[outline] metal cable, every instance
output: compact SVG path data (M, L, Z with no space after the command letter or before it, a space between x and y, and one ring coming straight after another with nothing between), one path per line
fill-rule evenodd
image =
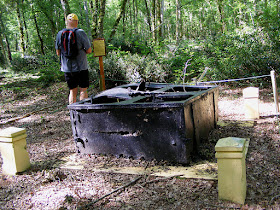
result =
M233 79L222 80L214 81L200 82L197 84L214 83L221 83L226 82L237 81L250 79L261 78L265 77L269 77L272 75L263 75L261 76L249 77L245 78Z

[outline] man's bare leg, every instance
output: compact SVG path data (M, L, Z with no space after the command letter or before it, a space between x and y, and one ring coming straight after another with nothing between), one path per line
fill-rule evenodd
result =
M80 101L84 99L88 98L87 88L80 88Z
M69 98L69 104L75 103L76 101L78 90L78 88L73 88L75 89L70 89Z

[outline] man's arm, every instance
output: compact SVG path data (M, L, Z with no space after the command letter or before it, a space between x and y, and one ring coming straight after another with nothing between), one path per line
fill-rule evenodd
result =
M87 55L88 54L92 53L92 51L91 46L90 48L86 50Z
M56 52L57 56L60 56L61 50L60 49L56 49Z

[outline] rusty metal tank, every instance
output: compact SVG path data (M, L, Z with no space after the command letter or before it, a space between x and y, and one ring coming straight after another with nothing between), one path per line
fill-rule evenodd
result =
M135 83L120 86L104 91L83 101L72 104L68 106L70 113L73 134L77 147L77 152L91 154L108 154L125 157L132 157L136 159L142 158L149 160L167 161L173 163L181 163L185 164L189 163L192 152L197 151L201 143L207 140L209 132L215 127L218 119L218 88L215 86L203 86L181 85L154 83L149 83L141 84Z

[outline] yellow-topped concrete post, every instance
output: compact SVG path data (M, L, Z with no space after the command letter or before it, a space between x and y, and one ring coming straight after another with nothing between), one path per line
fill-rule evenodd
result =
M255 87L248 87L243 90L244 105L245 113L245 118L248 119L259 119L259 88Z
M16 175L17 172L21 172L24 171L30 167L30 161L28 152L26 150L26 130L23 128L10 127L0 131L0 150L3 161L2 169L4 174L11 175Z
M248 144L246 144L246 139L233 137L229 137L227 138L223 138L218 141L215 147L216 153L215 155L217 159L218 167L218 191L219 199L231 201L237 203L244 204L246 196L246 171L245 158L247 150Z

